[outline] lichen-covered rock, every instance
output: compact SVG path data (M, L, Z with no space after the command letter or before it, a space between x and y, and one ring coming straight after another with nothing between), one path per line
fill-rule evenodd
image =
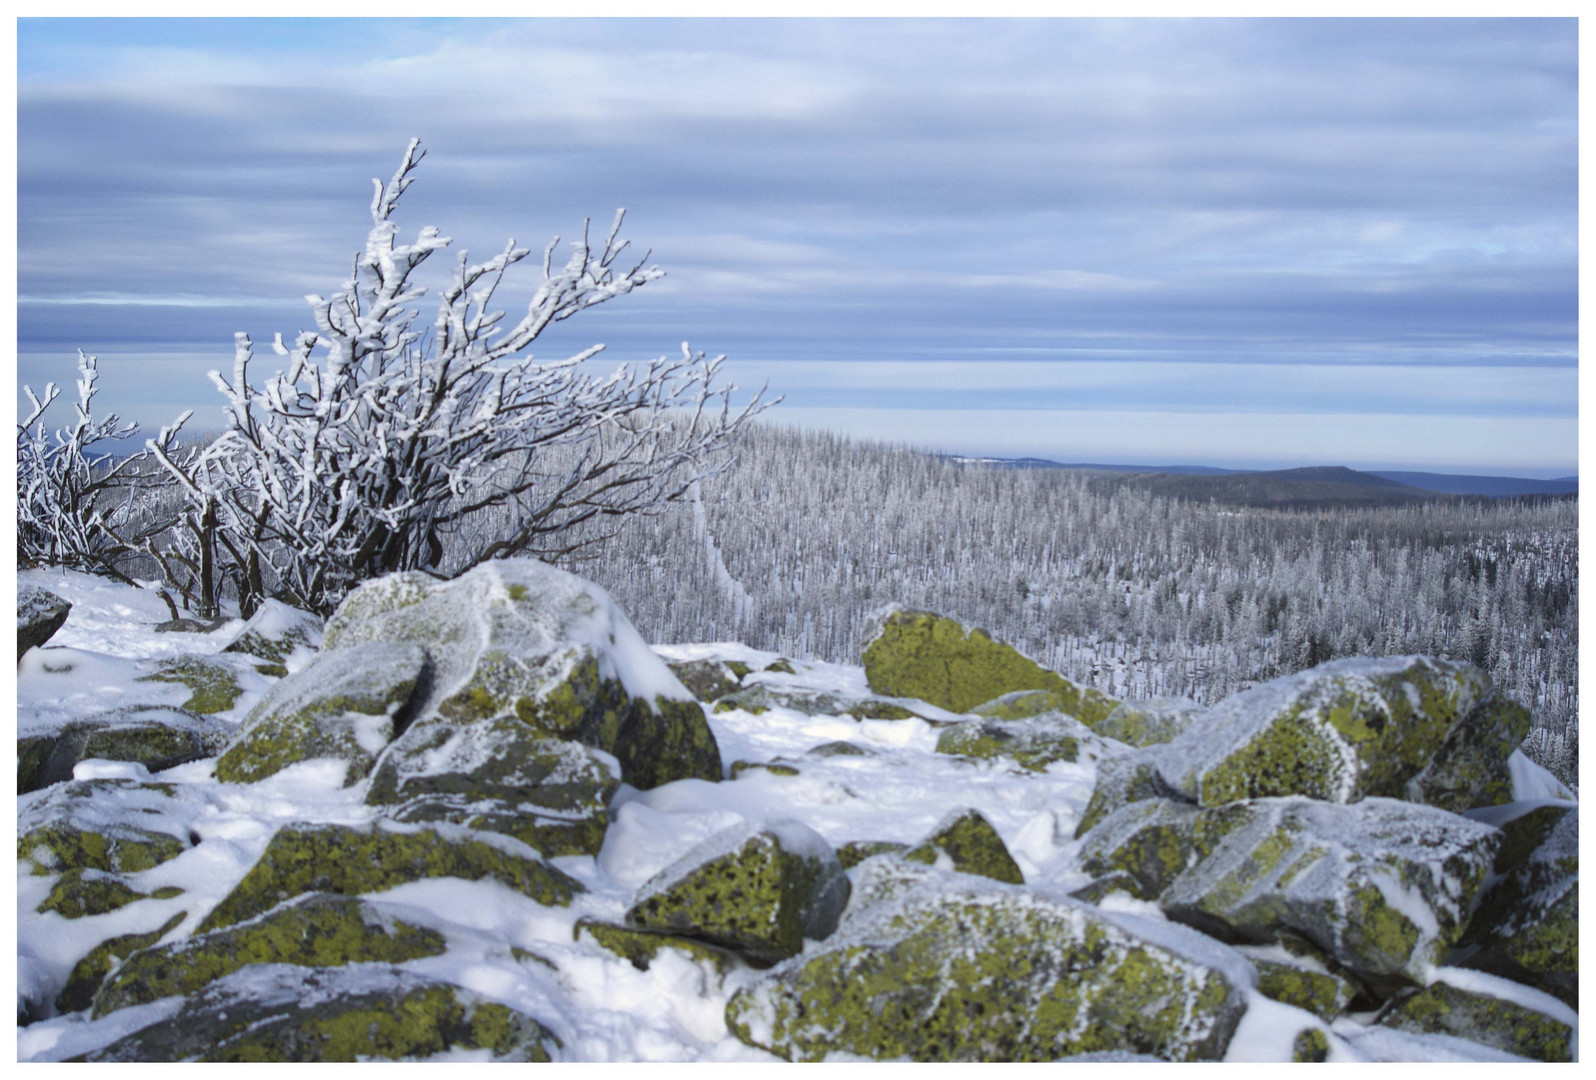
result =
M831 847L817 833L794 821L749 822L714 834L643 885L624 919L630 927L691 936L729 949L757 964L771 964L801 951L804 939L822 940L832 932L849 897L849 880Z
M199 934L235 924L270 910L282 901L309 892L326 892L355 895L379 892L410 881L444 877L478 880L490 877L545 905L564 906L585 888L559 870L527 854L517 854L515 842L450 826L420 827L385 826L381 823L365 829L334 825L300 825L280 827L250 871L195 929Z
M1156 763L1144 750L1098 761L1096 782L1090 799L1075 832L1077 838L1085 836L1102 821L1122 807L1148 799L1160 799L1187 802L1191 801L1167 781Z
M597 855L601 849L609 822L609 810L603 799L613 784L596 789L592 799L583 805L568 805L555 809L529 801L516 802L494 799L479 799L458 795L433 795L414 798L389 811L392 820L404 823L449 823L477 831L496 833L514 838L547 857L570 855Z
M1300 948L1294 953L1277 945L1268 947L1244 946L1239 950L1250 960L1258 974L1257 990L1265 996L1308 1011L1328 1022L1338 1017L1361 991L1353 981L1331 970L1325 962L1308 949Z
M1300 795L1325 801L1349 804L1372 795L1423 803L1455 811L1508 801L1513 795L1507 760L1529 729L1529 713L1500 695L1484 672L1469 664L1415 656L1376 659L1356 658L1340 660L1263 684L1223 700L1203 714L1202 722L1171 741L1144 752L1173 786L1207 807L1248 798Z
M1085 725L1064 713L1051 712L1024 719L1014 720L987 719L957 723L944 728L938 736L936 752L981 760L1010 760L1027 771L1042 772L1053 762L1097 761L1121 752L1125 749L1101 738Z
M152 946L182 923L187 916L187 912L178 912L153 931L120 935L99 943L74 965L63 988L55 999L55 1007L58 1014L66 1014L89 1008L96 992L110 972L114 970L119 962L142 949Z
M149 869L182 853L188 845L175 836L126 824L101 828L80 828L64 820L32 827L18 838L18 860L31 862L33 874L50 874L75 869L92 869L115 873L134 873Z
M495 1061L547 1061L560 1042L536 1019L470 991L398 968L369 965L314 969L272 964L250 966L195 993L173 1017L142 1029L82 1058L89 1061L350 1062L369 1059L422 1059L449 1052L486 1050Z
M1198 831L1203 812L1192 804L1166 799L1146 799L1126 805L1097 823L1082 846L1079 857L1081 869L1098 879L1115 877L1115 886L1135 897L1155 901L1173 881L1212 850L1213 830Z
M836 849L839 861L845 870L851 870L866 859L883 854L901 854L909 849L909 845L901 842L875 840L849 841Z
M251 964L279 963L322 968L355 963L398 963L443 953L446 943L439 933L404 922L382 905L334 894L315 894L302 897L251 920L132 954L94 996L94 1017L173 995L186 995Z
M29 767L25 778L19 761L19 794L71 780L77 763L91 759L136 762L155 772L214 754L226 736L227 728L222 723L182 709L163 706L129 706L106 711L69 724L50 735L29 744Z
M732 970L740 963L735 954L689 937L643 930L585 918L578 921L573 929L573 940L579 940L584 931L601 947L627 961L638 970L647 970L662 949L672 949L695 961L708 962L721 976Z
M1201 706L1187 698L1174 697L1135 702L1121 702L1104 720L1092 726L1098 734L1132 746L1150 746L1169 742L1193 726L1203 711Z
M543 736L578 741L616 756L623 781L643 789L684 778L721 779L721 763L715 739L698 705L601 588L532 559L491 561L447 583L419 573L397 573L363 585L348 596L326 626L324 653L366 643L407 643L425 648L432 666L428 693L413 707L418 718L437 716L460 725L514 715Z
M735 780L745 773L754 770L765 772L771 775L784 776L797 776L801 774L801 770L796 766L782 759L778 758L768 762L759 762L740 760L733 762L728 771L728 778Z
M815 745L805 752L806 757L828 758L839 757L873 757L879 755L879 751L871 747L840 740Z
M1017 690L1005 694L972 708L968 711L984 718L1004 720L1019 720L1047 713L1066 712L1064 695L1050 690Z
M669 668L687 690L700 702L711 703L739 689L740 680L724 662L712 658L692 661L666 662Z
M319 654L309 664L275 684L248 715L241 728L217 762L214 776L224 783L254 783L295 764L317 758L334 758L347 762L344 786L356 784L369 773L378 755L411 718L407 708L427 679L427 652L418 646L386 643L360 645Z
M1483 898L1465 936L1463 956L1452 961L1547 991L1576 1009L1578 1004L1578 808L1568 804L1542 806L1503 825L1504 841L1493 868L1500 877Z
M873 692L894 697L915 698L954 712L965 712L1010 692L1022 690L1047 690L1059 695L1061 710L1090 726L1107 716L1118 703L1091 689L1083 689L979 629L968 629L955 620L924 611L894 608L878 614L867 632L863 660L868 684Z
M18 661L28 649L45 644L65 622L72 605L60 597L37 586L19 585L17 597L17 633Z
M1502 837L1497 829L1433 808L1374 797L1350 806L1293 798L1255 800L1203 811L1200 819L1213 849L1173 881L1157 901L1167 916L1225 940L1265 943L1289 935L1308 940L1370 988L1385 992L1421 980L1459 938Z
M69 869L62 873L46 897L35 909L40 912L52 911L69 919L105 914L138 900L152 897L163 899L181 894L183 890L167 886L150 893L138 892L117 876L93 869Z
M867 719L890 720L926 719L918 713L898 703L815 691L790 690L761 683L756 683L719 697L715 705L714 712L721 713L735 709L759 715L773 708L784 708L809 716L846 716L861 720Z
M1393 1002L1378 1018L1378 1024L1406 1031L1452 1035L1538 1061L1572 1062L1572 1027L1563 1021L1510 1000L1452 984L1442 979Z
M940 864L945 858L953 871L986 877L997 881L1018 885L1024 885L1023 874L998 833L986 818L973 808L949 813L924 840L903 854L905 859L926 864Z
M196 714L212 714L230 710L243 691L234 670L226 665L197 656L184 656L162 662L154 673L143 677L140 681L166 682L182 685L190 691L190 696L181 707Z
M1330 1048L1329 1038L1322 1028L1305 1028L1294 1037L1292 1045L1292 1063L1322 1063L1328 1059Z
M321 645L324 627L319 617L273 599L266 599L229 644L222 647L224 652L244 654L264 661L256 667L264 674L282 677L287 674L286 662L297 652L313 651Z
M98 779L65 782L19 799L17 859L36 875L60 874L75 869L121 874L142 872L177 856L188 848L188 829L179 821L167 816L174 790L173 785L125 780Z
M1244 1009L1245 965L1234 953L1192 935L1178 936L1166 929L1156 942L1123 917L1014 887L879 858L860 866L858 886L873 900L851 908L841 930L819 946L782 964L732 996L726 1011L727 1026L740 1040L794 1061L819 1061L831 1054L919 1061L1049 1061L1081 1053L1128 1051L1171 1061L1221 1058ZM871 879L878 874L892 878L889 888L877 889Z

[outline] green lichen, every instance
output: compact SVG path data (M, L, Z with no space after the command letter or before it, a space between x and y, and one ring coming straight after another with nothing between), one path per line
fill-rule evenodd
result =
M866 841L849 841L836 849L837 856L844 869L851 869L868 858L882 854L898 854L908 850L909 845L903 843L890 841Z
M398 963L443 953L446 942L437 932L383 916L362 901L335 895L310 895L260 918L133 954L95 996L94 1017L173 995L186 995L251 964L278 963L320 968L372 962Z
M1133 804L1116 813L1115 825L1095 831L1081 850L1081 869L1095 877L1104 878L1117 874L1124 876L1116 883L1138 899L1154 900L1183 872L1200 858L1196 829L1198 814L1189 805L1165 800L1149 800Z
M32 829L18 839L18 861L31 861L33 875L43 875L71 870L97 870L119 874L137 873L149 869L182 853L186 845L174 836L124 826L111 833L79 828L67 822L53 822Z
M1292 1041L1292 1063L1321 1063L1328 1059L1330 1048L1329 1039L1322 1028L1307 1028L1299 1032Z
M895 721L915 719L925 719L917 713L896 704L874 700L868 700L847 708L846 714L861 721L869 719Z
M197 757L203 752L200 741L194 733L158 724L111 724L88 733L80 757L84 759L97 759L138 762L154 769Z
M1572 1061L1572 1031L1567 1024L1514 1002L1464 990L1444 982L1436 982L1396 1002L1379 1017L1378 1023L1412 1032L1449 1034L1535 1060L1561 1062Z
M1085 729L1075 728L1066 717L1058 717L1052 725L1042 719L1014 722L987 720L959 723L944 729L938 736L936 752L979 760L1011 760L1026 771L1041 772L1052 762L1077 762L1081 753L1081 734Z
M971 809L959 813L943 821L932 834L904 854L905 859L930 865L937 862L940 854L951 858L953 870L1016 885L1024 884L1023 874L997 832L980 812Z
M1339 801L1339 786L1342 775L1342 761L1336 749L1317 726L1298 724L1294 716L1277 721L1200 777L1197 795L1202 806L1215 806L1246 799L1297 794L1321 800Z
M1085 691L979 629L967 629L955 620L922 611L899 610L886 619L879 634L864 651L863 662L871 692L899 698L915 698L954 712L965 712L1016 690L1048 690L1059 695L1064 711L1090 727L1105 718L1117 703L1093 691Z
M53 886L45 899L35 908L39 912L53 911L69 919L105 914L149 895L136 891L119 879L93 870L71 869L64 872Z
M56 1011L62 1015L86 1009L92 1004L95 993L106 977L120 961L142 949L148 948L174 929L187 917L186 912L179 912L154 931L116 936L100 943L75 964L55 1002Z
M506 593L510 600L515 601L523 601L528 595L528 591L525 586L517 583L511 583L506 588Z
M491 877L545 905L564 906L584 887L549 864L512 854L470 836L450 837L428 828L406 832L327 825L283 826L272 838L259 860L227 897L201 922L196 932L204 933L240 922L271 909L285 899L313 891L355 895L378 892L411 881L451 876L473 881Z
M662 949L673 949L696 961L709 963L719 974L724 975L736 967L739 962L734 954L687 937L647 931L584 918L578 921L573 930L573 940L578 940L584 931L601 947L632 964L638 970L647 970Z
M230 710L242 692L234 672L226 666L191 656L185 656L172 661L164 662L157 671L139 680L181 684L190 690L191 696L181 706L194 713L211 714Z
M1254 958L1253 963L1259 975L1257 989L1266 997L1303 1009L1329 1021L1338 1017L1355 996L1356 987L1348 981L1326 972L1315 971L1298 965Z
M752 671L751 666L743 662L734 660L729 660L725 662L726 667L730 670L735 678L740 681Z
M609 821L608 809L601 801L583 813L566 816L542 812L537 808L496 800L458 800L445 797L424 797L404 804L392 813L393 820L416 824L443 822L461 825L471 829L511 836L548 857L568 855L597 855L601 849Z
M782 657L762 670L770 673L795 674L791 661Z
M800 770L795 766L778 761L766 762L754 762L738 760L729 767L729 778L735 780L745 772L756 769L776 776L795 776L800 775Z
M992 719L1009 720L1023 719L1049 712L1065 712L1066 699L1059 693L1047 690L1020 690L999 696L970 710L976 715Z

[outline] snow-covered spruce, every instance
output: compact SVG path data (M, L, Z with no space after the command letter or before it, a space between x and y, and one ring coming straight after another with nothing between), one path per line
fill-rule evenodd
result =
M19 666L19 731L43 739L108 708L159 715L201 695L201 688L147 676L224 668L237 690L203 695L219 706L202 724L235 727L266 697L314 699L304 673L378 652L424 651L428 665L402 707L364 715L404 731L353 784L343 751L310 751L250 782L222 782L215 758L152 772L138 761L74 760L71 778L19 798L19 1056L22 1060L388 1057L639 1061L846 1057L1302 1060L1499 1060L1577 1055L1577 1016L1555 994L1578 964L1531 970L1544 948L1519 956L1516 981L1454 965L1484 963L1499 927L1487 908L1513 910L1513 940L1537 941L1543 900L1549 941L1577 939L1577 865L1565 835L1576 812L1566 790L1516 753L1504 765L1515 801L1460 815L1376 796L1346 805L1294 796L1200 806L1153 774L1141 784L1168 802L1129 805L1075 841L1088 802L1122 760L1146 767L1136 751L1032 763L937 753L939 736L1036 705L1010 696L975 716L872 693L863 669L765 652L734 643L646 648L596 588L542 570L523 578L512 563L445 604L430 580L372 606L373 641L339 643L336 618L320 654L288 653L284 679L261 673L264 657L222 651L241 623L207 633L155 633L168 614L150 593L72 573L23 572L73 604L71 618ZM687 703L662 661L704 665L764 694L731 700L703 721L728 760L752 764L727 781L689 775L645 788L618 782L622 755L537 729L514 704L580 664L547 658L592 655L631 701L657 689ZM653 881L686 880L713 862L721 885L752 881L773 866L767 833L849 896L841 921L814 919L798 934L798 952L775 967L691 935L718 901L695 889L685 931L621 925ZM1371 884L1389 908L1449 939L1469 913L1468 881L1504 835L1484 902L1454 950L1384 979L1349 970L1345 946L1373 921L1355 903L1312 904L1320 886ZM1093 855L1151 805L1198 856L1175 855L1175 881L1214 871L1208 931L1254 943L1231 946L1170 919L1160 906L1169 867L1152 836L1119 868ZM436 640L390 640L388 622L433 605L453 612ZM526 677L488 716L442 711L466 686L503 687ZM424 725L453 735L400 756L394 749ZM493 661L487 642L514 643L543 660ZM514 587L546 592L549 609Z

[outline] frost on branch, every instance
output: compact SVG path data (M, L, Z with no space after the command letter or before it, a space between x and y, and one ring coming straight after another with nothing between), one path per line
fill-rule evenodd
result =
M71 427L49 433L42 418L59 395L59 387L48 382L41 398L28 385L22 388L32 407L18 426L17 542L19 563L64 566L130 581L116 564L171 526L156 504L135 497L139 486L160 486L139 476L141 463L149 456L144 452L117 458L96 448L101 444L129 437L138 431L137 423L123 424L116 413L96 420L92 414L92 401L98 390L97 358L79 351L76 416Z
M540 281L521 319L508 327L492 301L507 272L531 254L511 241L487 262L473 265L462 251L429 333L416 327L424 288L412 279L418 267L451 240L426 226L411 244L400 243L392 215L423 155L413 139L389 184L374 181L371 230L346 282L330 299L309 296L318 329L273 346L287 366L257 386L250 383L253 343L238 333L231 379L210 373L227 402L227 429L185 464L167 452L182 420L149 444L203 512L215 515L216 566L231 577L247 611L265 594L326 611L361 580L403 569L453 575L489 559L527 553L558 560L609 531L573 526L659 510L723 467L731 435L765 407L757 394L740 410L731 409L731 386L715 386L722 360L682 347L682 356L594 375L587 364L603 345L551 363L535 363L525 351L548 326L663 276L658 268L624 261L620 211L596 248L586 226L562 266L555 263L558 237L543 252Z

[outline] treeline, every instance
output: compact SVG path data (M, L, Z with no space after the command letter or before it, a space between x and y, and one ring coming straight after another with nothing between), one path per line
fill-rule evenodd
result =
M628 520L593 559L574 568L605 585L651 641L735 640L798 657L857 663L868 613L889 601L932 609L983 627L1059 671L1118 696L1184 695L1208 703L1267 679L1341 656L1420 653L1475 661L1537 717L1529 752L1565 779L1577 779L1577 502L1430 504L1387 508L1289 511L1242 509L1165 498L1133 489L1097 490L1079 473L957 464L897 448L761 424L741 435L737 464L663 516Z

